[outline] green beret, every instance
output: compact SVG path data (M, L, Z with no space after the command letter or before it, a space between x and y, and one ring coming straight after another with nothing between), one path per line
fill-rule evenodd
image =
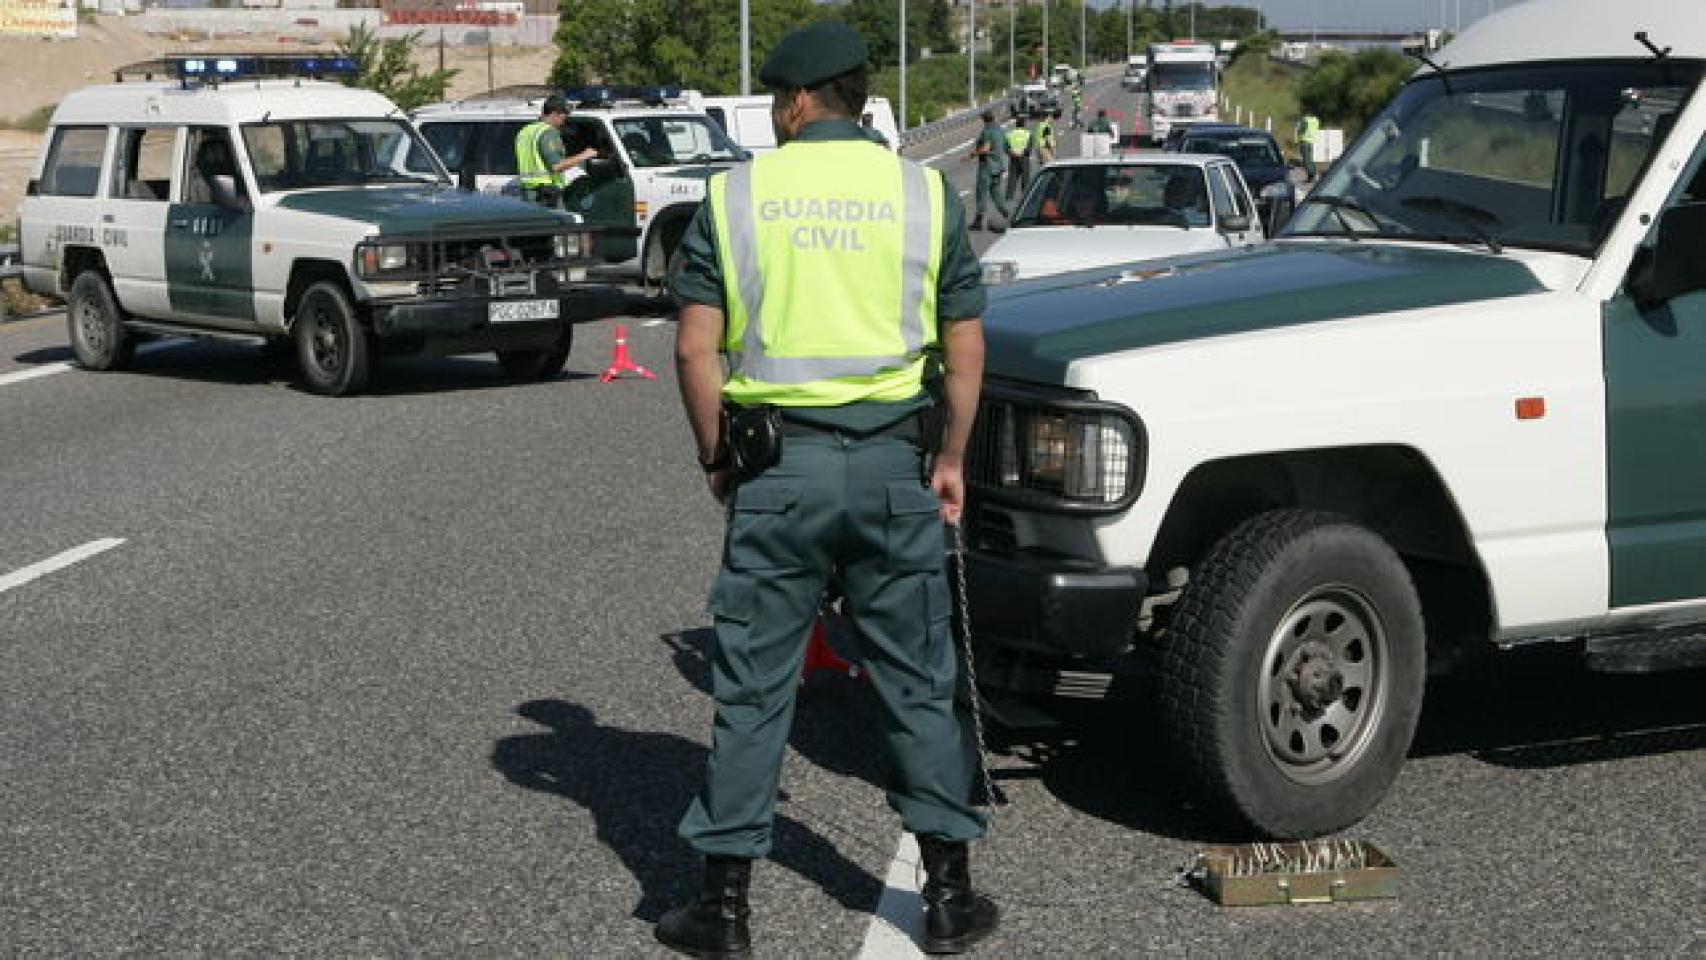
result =
M770 89L791 89L817 86L866 64L869 58L868 46L858 32L843 23L835 21L820 21L791 32L780 41L763 64L758 74L759 82Z

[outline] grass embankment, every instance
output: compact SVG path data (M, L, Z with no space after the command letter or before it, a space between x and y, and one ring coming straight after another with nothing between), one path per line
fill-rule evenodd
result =
M1302 67L1275 62L1263 53L1253 51L1241 57L1227 69L1224 75L1224 91L1230 103L1243 109L1242 122L1254 127L1264 127L1266 117L1273 117L1273 134L1288 155L1295 154L1293 126L1298 114L1297 90L1306 72ZM1223 115L1224 120L1233 121L1237 114L1229 109Z
M38 133L45 132L48 128L55 106L49 105L38 108L23 117L10 120L0 119L0 129L7 129Z
M902 128L936 120L967 106L967 63L964 55L940 55L908 65L907 77L909 122L901 122ZM1008 85L1008 67L1005 57L980 56L977 61L977 90L979 103L988 103L992 98L1004 96ZM900 122L899 67L887 67L873 74L872 93L888 98L896 113L896 120Z

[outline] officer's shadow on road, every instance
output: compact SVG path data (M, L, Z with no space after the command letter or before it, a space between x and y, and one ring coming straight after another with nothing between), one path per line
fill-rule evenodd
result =
M694 890L699 872L697 856L675 834L676 822L699 785L708 751L701 744L674 734L626 730L600 724L588 708L559 700L536 700L519 705L517 713L544 726L547 732L506 737L494 746L491 764L516 785L566 798L587 809L595 820L598 839L616 853L641 886L642 896L632 915L654 923L669 906L683 900ZM881 893L881 883L803 824L778 811L771 861L817 884L850 910L868 910Z

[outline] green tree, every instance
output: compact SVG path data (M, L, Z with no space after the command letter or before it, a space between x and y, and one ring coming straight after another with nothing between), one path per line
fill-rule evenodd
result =
M715 95L739 92L739 33L738 6L725 0L562 0L560 24L555 39L559 53L549 78L552 85L569 86L591 82L630 83L677 83ZM787 32L820 16L819 8L810 0L751 0L752 64L754 75L768 52Z
M416 31L405 36L380 39L372 29L357 23L337 46L339 53L356 61L360 68L357 76L345 81L347 85L373 90L382 94L406 111L422 105L444 99L449 84L458 71L450 69L436 70L423 74L414 64L414 53L424 32Z
M1300 108L1315 114L1325 123L1345 127L1347 137L1354 136L1390 101L1414 70L1414 64L1401 54L1385 48L1369 48L1351 55L1335 52L1325 53L1303 78L1297 93Z

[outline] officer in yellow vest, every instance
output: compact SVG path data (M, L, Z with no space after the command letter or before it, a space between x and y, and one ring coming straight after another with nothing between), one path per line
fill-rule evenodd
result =
M679 952L701 957L745 957L750 949L748 893L752 861L769 853L780 770L809 632L830 581L842 592L875 691L882 703L892 772L888 799L920 843L925 870L925 950L960 953L997 926L997 906L970 886L967 842L985 834L985 819L972 801L976 746L954 697L959 671L945 568L944 520L957 521L965 501L964 459L981 383L983 289L960 203L939 172L905 160L869 141L857 123L869 86L867 46L856 31L826 20L794 31L776 46L758 76L773 93L772 117L782 148L710 180L706 200L682 244L684 262L670 282L680 304L676 363L684 406L711 493L728 507L726 541L709 603L717 635L712 662L715 730L703 788L682 819L679 833L706 858L701 893L660 918L656 937ZM941 444L928 462L933 402L925 379L940 354Z
M523 127L515 136L515 148L520 184L524 198L554 209L560 205L565 181L564 172L578 164L597 156L597 150L587 148L571 156L567 156L560 132L569 115L569 105L562 96L553 95L545 99L540 120Z
M1317 170L1313 149L1321 127L1321 120L1311 112L1305 111L1296 123L1295 137L1301 161L1307 177L1311 181L1316 180Z
M1020 116L1015 119L1015 126L1005 133L1006 146L1009 162L1009 174L1006 192L1007 199L1012 200L1017 196L1022 196L1029 185L1030 175L1030 161L1033 139L1032 132L1027 128L1025 116Z

